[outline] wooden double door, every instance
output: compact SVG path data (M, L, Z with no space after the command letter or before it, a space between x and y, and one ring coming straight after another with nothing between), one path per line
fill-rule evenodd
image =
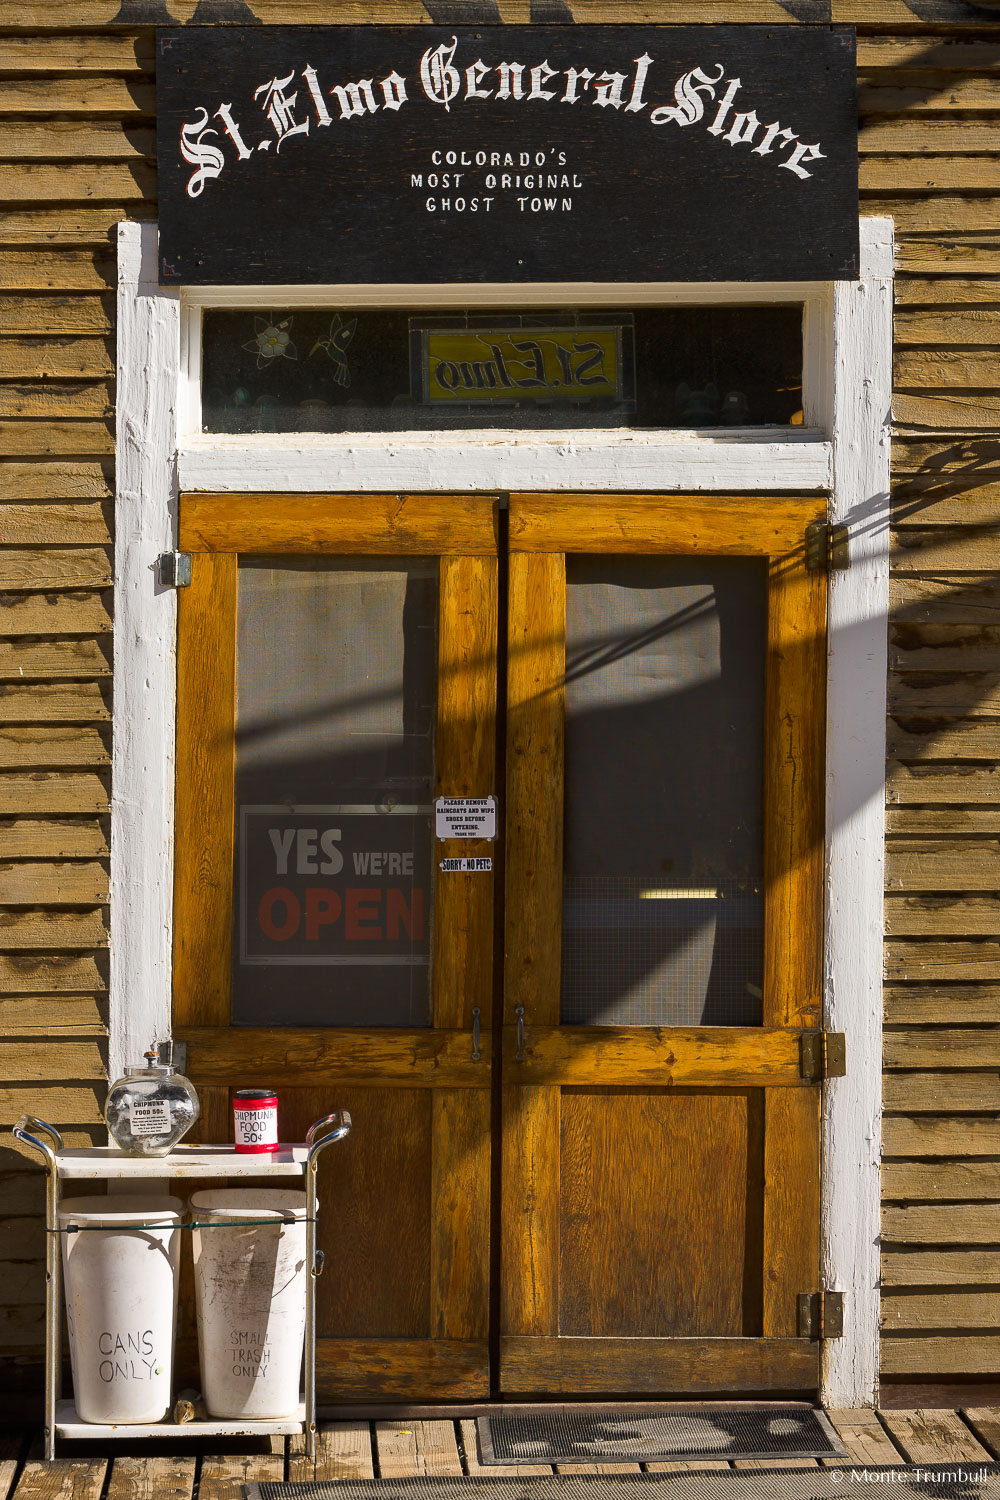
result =
M279 1092L282 1140L336 1107L351 1110L353 1135L322 1158L317 1372L321 1400L344 1402L815 1390L819 1345L799 1329L798 1298L819 1288L819 1086L803 1067L804 1037L820 1028L826 579L806 566L805 529L826 514L822 497L188 495L181 497L180 543L194 563L179 602L174 1024L203 1104L203 1137L228 1138L232 1090L267 1083ZM496 797L496 838L443 838L435 801Z

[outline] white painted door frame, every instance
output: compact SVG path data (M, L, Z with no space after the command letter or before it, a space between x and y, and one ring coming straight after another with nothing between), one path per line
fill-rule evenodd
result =
M573 490L831 491L831 519L850 528L851 567L830 577L829 605L825 1025L847 1034L848 1076L823 1086L823 1284L845 1292L845 1337L824 1345L823 1400L836 1408L872 1405L877 1394L881 1095L882 920L893 249L891 220L861 220L861 280L824 285L504 287L207 289L188 296L158 286L155 224L119 224L117 464L111 868L110 1064L113 1077L170 1027L174 776L176 595L158 581L157 557L176 546L179 489L246 491ZM798 301L805 303L804 429L715 431L392 434L203 436L198 428L200 306L371 305L565 304L568 292L577 305Z

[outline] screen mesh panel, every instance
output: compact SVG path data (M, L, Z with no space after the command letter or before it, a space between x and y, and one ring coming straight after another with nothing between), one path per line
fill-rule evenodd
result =
M436 689L438 563L427 559L322 559L241 558L238 585L233 1020L245 1024L408 1026L429 1024L432 815Z
M601 557L567 557L567 604L565 842L561 1018L565 1025L752 1025L761 1023L763 903L762 801L767 588L766 564L758 559Z

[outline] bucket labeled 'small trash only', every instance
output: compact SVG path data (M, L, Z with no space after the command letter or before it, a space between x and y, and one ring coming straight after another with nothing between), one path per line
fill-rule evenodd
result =
M81 1422L107 1424L143 1424L161 1421L169 1411L172 1398L173 1356L183 1200L166 1196L121 1194L65 1199L59 1207L66 1305L76 1410Z
M222 1418L275 1419L294 1415L298 1409L307 1297L306 1193L276 1189L228 1189L197 1192L191 1199L196 1302L203 1396L210 1416Z

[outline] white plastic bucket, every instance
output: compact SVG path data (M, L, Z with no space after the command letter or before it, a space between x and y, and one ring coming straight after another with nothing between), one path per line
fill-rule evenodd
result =
M209 1415L221 1418L271 1419L295 1415L300 1401L300 1372L304 1342L306 1294L306 1193L297 1191L249 1188L206 1191L192 1195L192 1221L211 1225L192 1232L202 1389ZM244 1220L266 1220L265 1224L245 1225Z
M125 1424L160 1422L169 1412L172 1398L173 1356L181 1233L177 1227L186 1208L182 1200L164 1195L122 1195L69 1198L59 1205L60 1229L79 1224L80 1228L61 1234L67 1317L77 1416L86 1423Z

